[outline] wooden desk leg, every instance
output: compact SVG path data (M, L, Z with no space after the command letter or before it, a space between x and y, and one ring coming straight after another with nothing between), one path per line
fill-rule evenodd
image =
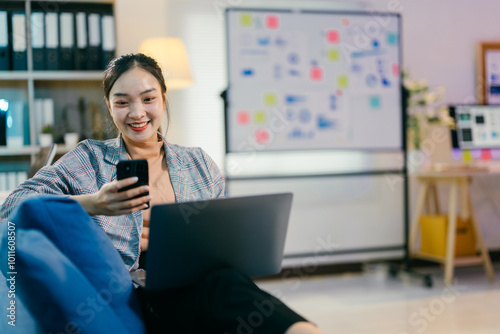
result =
M434 204L434 213L437 215L439 215L441 211L440 208L438 195L437 190L437 186L436 182L432 182L432 187L431 185L430 191L432 195Z
M495 277L494 272L489 254L486 248L482 238L482 234L476 219L475 213L470 196L470 194L468 191L468 205L470 210L471 218L471 222L476 242L479 249L482 257L485 270L490 280L490 281L494 281Z
M451 183L450 187L449 202L448 224L447 239L447 244L445 266L445 275L444 280L445 284L450 285L452 284L454 267L455 247L456 222L457 210L457 186L458 180L454 179Z
M423 208L425 204L428 190L428 181L423 179L422 183L418 198L416 209L410 226L411 226L409 238L409 246L408 244L410 255L415 252L415 247L416 239L418 232L419 223L419 219L423 211Z
M469 219L471 215L470 210L469 198L468 185L468 179L466 178L460 178L460 187L461 209L461 213L460 217L464 222L468 220Z

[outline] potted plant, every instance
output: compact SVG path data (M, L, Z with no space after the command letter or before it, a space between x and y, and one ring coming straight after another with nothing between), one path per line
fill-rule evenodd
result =
M431 90L426 80L415 80L410 77L407 71L403 71L403 98L405 102L407 117L407 132L408 146L410 157L408 162L411 170L414 167L423 167L437 163L451 160L451 144L450 131L454 126L454 120L450 117L447 104L443 102L446 91L445 87L441 86Z
M79 140L79 135L78 133L74 131L72 127L68 125L66 128L66 130L64 136L64 141L66 148L68 148L69 149L74 147L78 144Z
M49 146L51 146L53 143L53 129L51 125L49 123L42 128L40 136L39 135L40 146L44 147Z

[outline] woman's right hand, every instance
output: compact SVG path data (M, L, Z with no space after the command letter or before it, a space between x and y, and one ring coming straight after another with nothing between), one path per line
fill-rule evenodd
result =
M98 192L91 194L69 196L80 204L89 215L97 215L116 216L133 213L134 212L148 207L147 203L151 200L151 196L148 193L149 189L148 186L141 186L127 190L128 191L119 192L120 189L136 183L138 179L137 176L121 180L115 180L109 183L104 184ZM138 198L133 198L136 196L141 195L145 195Z

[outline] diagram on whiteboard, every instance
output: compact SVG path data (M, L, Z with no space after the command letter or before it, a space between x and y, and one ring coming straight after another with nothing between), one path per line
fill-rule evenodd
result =
M237 9L227 11L228 56L229 72L228 107L226 117L227 129L227 148L229 152L325 149L368 149L372 150L399 149L402 145L402 130L400 72L399 16L395 15L347 13L327 13L246 11Z

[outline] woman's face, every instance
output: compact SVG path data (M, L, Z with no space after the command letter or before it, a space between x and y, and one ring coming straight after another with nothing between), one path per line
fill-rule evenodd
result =
M157 141L157 131L160 126L166 106L165 100L167 94L162 94L160 85L157 79L147 71L137 67L134 67L121 75L114 84L106 101L109 110L115 124L122 134L129 139L140 142L151 141Z

